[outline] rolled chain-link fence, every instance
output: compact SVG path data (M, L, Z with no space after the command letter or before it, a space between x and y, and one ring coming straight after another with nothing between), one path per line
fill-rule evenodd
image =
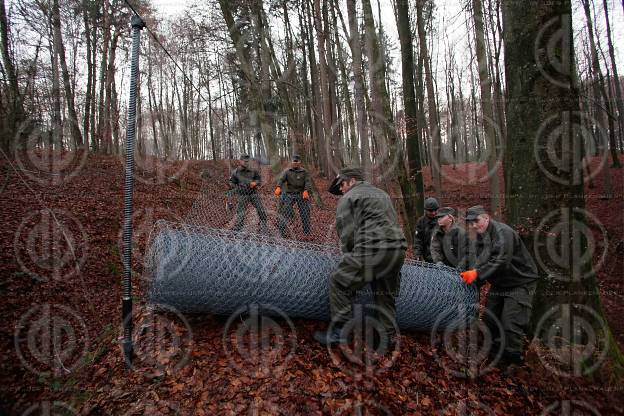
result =
M252 304L269 305L280 310L289 317L329 320L329 276L338 264L341 255L335 234L327 223L322 227L312 221L310 232L294 222L300 219L291 214L290 218L280 217L285 210L278 205L285 200L276 198L269 192L229 190L224 189L223 195L202 194L183 223L158 222L151 234L148 244L145 272L149 279L148 298L149 303L173 306L183 312L229 315L243 307ZM465 324L476 315L478 307L478 292L474 286L465 286L454 269L407 260L402 269L400 290L397 300L397 321L401 329L427 330ZM371 289L367 288L359 292L355 302L364 304L372 302ZM283 237L280 228L280 221L292 229ZM266 219L257 206L262 205ZM457 309L463 309L466 313L456 314ZM316 242L298 241L297 237ZM239 202L242 197L245 206L241 208Z

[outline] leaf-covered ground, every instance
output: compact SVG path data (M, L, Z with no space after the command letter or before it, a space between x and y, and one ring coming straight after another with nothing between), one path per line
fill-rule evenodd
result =
M224 162L177 162L157 164L147 159L139 159L134 196L135 257L135 318L137 358L131 370L126 369L119 345L121 306L121 230L123 214L123 160L119 157L64 155L47 159L42 154L18 154L16 159L0 163L0 219L0 340L0 414L196 414L200 415L235 414L393 414L616 414L624 412L624 394L620 383L604 378L569 376L590 370L564 368L539 345L529 347L527 369L508 375L487 367L480 375L461 365L450 342L432 334L401 334L398 349L384 357L322 348L312 340L312 334L326 324L307 320L254 322L211 316L186 316L147 309L143 301L142 254L155 220L184 221L188 214L202 212L211 222L232 225L225 213L225 192L229 166ZM621 171L612 170L613 198L602 199L606 192L601 173L594 178L594 188L587 187L587 210L599 221L593 228L597 248L595 254L602 299L609 323L620 346L624 348L624 290L622 278L624 251L624 191ZM479 203L488 205L487 187L484 183L466 184L461 179L469 169L477 177L485 175L484 167L458 165L457 170L445 166L443 204L464 208ZM327 242L335 238L332 229L336 199L323 191L313 210L314 241ZM270 184L260 189L267 201L274 201ZM328 181L316 177L317 188L325 190ZM72 163L52 165L50 159ZM77 175L68 179L64 176L69 170Z

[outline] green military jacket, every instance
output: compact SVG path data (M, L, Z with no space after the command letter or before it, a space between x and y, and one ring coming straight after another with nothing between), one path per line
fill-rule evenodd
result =
M537 266L517 232L507 225L491 219L485 232L477 237L476 244L476 267L479 283L489 281L493 288L514 288L531 282L538 279Z
M435 264L440 262L450 267L454 267L463 271L469 269L473 263L471 259L472 253L470 241L464 229L454 223L448 232L441 227L437 226L433 231L431 239L430 250L432 260Z
M426 262L433 262L431 255L430 246L433 232L437 225L437 218L430 218L424 215L417 220L413 246L414 255L423 257Z
M310 194L312 191L312 185L309 173L305 169L298 167L300 168L289 168L283 171L278 179L278 186L285 186L284 192L289 193L298 192L302 192L306 189Z
M341 242L342 253L366 254L384 249L406 249L407 245L405 236L397 220L397 215L391 200L387 193L366 182L358 182L338 201L336 217L336 229Z
M231 176L229 181L232 186L237 190L244 193L255 192L257 188L253 189L249 187L250 183L256 181L258 186L261 184L261 177L258 171L254 169L245 167L244 166L240 166L235 169Z

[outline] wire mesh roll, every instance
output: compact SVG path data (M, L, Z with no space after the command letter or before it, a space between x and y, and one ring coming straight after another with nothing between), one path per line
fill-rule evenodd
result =
M153 233L146 259L146 271L150 278L148 302L172 306L183 312L229 315L246 305L254 304L269 305L291 318L304 318L329 321L329 276L340 260L340 254L335 247L281 239L262 235L189 225L160 222ZM455 271L446 267L425 264L408 260L403 266L400 290L397 300L397 319L400 329L427 330L465 324L475 317L478 310L478 290L473 286L466 286ZM369 287L359 292L354 303L367 304L373 302Z

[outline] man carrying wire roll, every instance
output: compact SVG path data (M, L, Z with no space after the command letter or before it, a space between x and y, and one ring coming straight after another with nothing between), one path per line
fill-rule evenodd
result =
M274 192L276 196L281 198L278 213L278 229L282 237L286 237L286 228L287 224L294 213L293 205L296 204L298 208L302 223L304 234L309 235L311 231L310 222L310 207L309 202L312 189L312 184L310 176L306 169L301 167L301 159L299 155L294 155L291 163L291 167L283 171L279 177L277 182L277 186Z
M344 333L345 324L352 319L352 302L357 291L363 288L370 283L375 303L378 323L385 332L379 334L381 345L392 343L397 329L395 300L398 295L400 283L400 272L404 262L407 245L405 236L397 220L397 215L391 200L387 193L365 181L361 168L343 168L329 189L330 193L344 196L338 201L336 216L336 227L340 240L343 256L337 268L330 276L329 291L330 308L332 323L327 331L314 333L314 338L323 345L344 344L348 342Z
M249 155L241 155L240 166L235 169L230 178L229 183L238 198L236 222L234 228L235 231L240 231L244 223L247 206L250 204L254 206L257 212L260 222L261 232L268 233L267 220L267 216L257 191L261 183L261 177L259 172L255 169L249 167L250 159Z

